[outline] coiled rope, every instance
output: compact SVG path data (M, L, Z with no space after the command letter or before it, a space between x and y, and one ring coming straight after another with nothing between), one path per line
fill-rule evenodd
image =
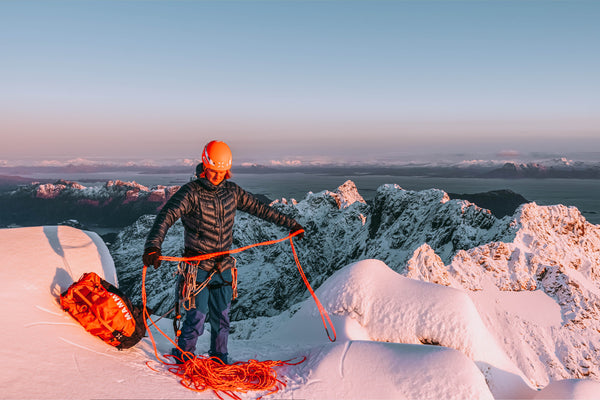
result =
M160 363L167 366L170 372L181 378L180 383L188 389L201 392L211 389L219 399L223 399L221 393L237 400L242 400L236 393L246 393L250 391L266 391L266 396L278 391L280 386L286 386L285 382L279 379L274 367L286 365L297 365L303 362L306 357L297 362L268 360L264 361L250 360L246 362L236 362L228 366L216 357L196 356L189 352L185 352L167 335L162 331L150 317L147 307L147 298L145 286L147 269L144 265L142 277L142 298L144 322L150 339L152 343L155 356ZM160 259L166 261L199 261L221 256L238 253L254 247L269 245L289 240L297 267L304 282L319 310L325 330L330 341L334 342L336 338L335 329L326 311L320 302L309 283L301 267L293 242L293 237L305 231L299 230L283 238L249 245L236 249L191 257L177 257L161 256ZM148 324L148 319L151 324L181 352L181 359L171 355L163 355L168 362L163 361L159 356L156 343ZM328 325L331 329L333 336L331 336ZM151 369L156 370L146 363Z

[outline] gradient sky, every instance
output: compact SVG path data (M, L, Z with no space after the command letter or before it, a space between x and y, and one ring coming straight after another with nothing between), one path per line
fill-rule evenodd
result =
M176 1L38 1L6 0L0 2L0 161L21 158L44 159L84 157L136 159L197 158L204 143L217 137L230 143L237 162L289 159L387 160L454 153L467 158L477 153L495 154L500 152L564 154L600 150L600 1L374 1Z

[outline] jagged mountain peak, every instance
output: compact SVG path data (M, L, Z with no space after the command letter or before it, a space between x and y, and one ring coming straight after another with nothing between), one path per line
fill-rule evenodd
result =
M149 192L150 190L149 188L134 181L124 181L120 180L116 179L118 180L110 180L106 182L105 187L105 188L109 189L110 188L120 188L135 189L140 191Z
M449 196L444 190L434 188L416 191L403 189L399 184L384 184L379 187L376 192L376 196L383 197L388 196L392 194L396 196L408 196L414 199L419 199L428 203L445 203L451 200Z
M366 204L365 200L360 194L355 184L352 180L348 180L341 185L333 192L326 193L329 194L336 199L336 203L338 204L338 208L342 209L348 207L354 203L358 202Z
M563 205L539 206L534 202L522 205L517 211L516 216L516 220L521 226L526 227L531 230L546 231L554 231L566 234L572 232L579 235L584 234L588 225L591 225L576 207Z
M427 243L424 243L414 251L413 256L408 261L406 267L406 276L410 278L442 285L456 287L458 286L441 259Z
M83 190L86 188L84 186L76 182L69 181L63 180L59 180L54 183L50 183L42 184L39 183L31 185L31 190L35 193L35 197L39 198L48 199L56 198L59 195L65 190L69 189L78 190Z
M366 204L365 200L359 193L355 183L351 180L347 180L337 188L333 194L338 200L338 206L340 209L348 207L356 202Z
M540 288L550 268L559 268L563 273L570 270L582 274L600 284L600 228L586 221L577 208L561 205L541 206L531 202L519 208L512 219L504 219L514 234L507 235L501 240L495 240L472 248L457 252L448 267L453 274L458 277L463 287L473 290L480 290L483 275L491 276L499 290L535 290ZM481 270L481 274L473 274L473 270ZM413 260L417 256L416 251Z
M366 202L359 192L355 184L352 180L347 180L334 191L325 190L318 193L309 192L306 198L310 198L312 202L318 202L324 199L331 200L332 204L334 203L338 209L343 209L348 207L355 203L359 203L366 204ZM294 206L298 204L298 201L294 199L288 200L285 198L279 199L272 202L271 205L279 204L290 205Z

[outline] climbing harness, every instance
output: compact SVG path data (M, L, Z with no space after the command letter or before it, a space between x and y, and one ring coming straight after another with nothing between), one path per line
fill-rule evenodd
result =
M195 296L198 294L209 285L210 281L217 271L216 268L212 270L207 278L201 284L196 281L197 276L199 261L193 262L181 261L178 265L178 274L182 275L183 279L180 295L181 296L180 303L182 300L185 310L188 311L195 308Z
M181 334L181 319L182 321L181 306L182 302L185 310L188 311L195 308L195 299L198 294L208 286L210 290L224 286L232 286L232 300L236 299L238 295L237 288L237 269L236 265L237 261L233 256L234 264L231 268L232 274L232 281L230 282L224 279L220 270L220 264L217 263L208 276L203 282L197 283L197 275L200 261L179 261L176 274L181 275L177 285L175 306L169 312L174 311L173 326L174 332L177 339ZM218 272L224 282L219 284L210 284L211 278Z
M225 280L221 274L221 261L217 262L215 266L211 269L208 277L201 283L197 283L197 274L200 267L200 261L196 260L190 260L184 256L178 264L177 273L182 276L182 280L178 286L178 303L183 302L185 310L189 311L195 307L195 297L207 286L212 289L224 286L232 286L233 292L232 300L237 299L237 269L236 265L237 261L234 257L230 257L235 261L233 267L231 267L232 273L232 281ZM225 283L217 284L210 284L211 279L217 272Z
M150 317L149 312L146 306L147 302L145 284L146 280L147 266L144 265L142 279L142 296L144 320L149 337L152 343L155 356L160 363L168 367L170 372L181 378L180 383L185 387L192 390L201 392L210 389L221 399L224 394L236 400L242 400L235 392L246 393L250 391L267 391L266 396L279 391L279 385L286 386L285 382L279 379L273 367L288 365L297 365L305 361L306 357L296 362L292 360L280 361L268 360L264 361L250 360L246 362L237 362L227 366L219 358L203 356L184 351L169 337L162 331ZM289 239L294 259L302 279L314 300L319 310L326 333L330 341L334 342L336 338L335 329L327 313L311 287L301 267L293 242L293 237L305 231L299 230L283 238L254 244L226 251L189 257L177 257L161 256L160 260L182 262L187 264L188 273L191 265L196 273L200 261L241 252L253 247L275 244ZM159 356L155 341L147 321L153 326L181 352L181 358L171 355L163 355L169 361L163 361ZM198 285L195 281L196 274L192 285L191 278L188 287L183 288L185 293L194 296L209 285L211 277L219 270L213 269L207 279ZM177 335L179 321L181 317L177 309L180 303L179 298L176 304L176 317L174 321L174 327ZM237 279L237 270L231 270L234 275L232 285ZM155 371L158 371L151 367L148 362L148 366ZM328 325L332 330L331 336Z

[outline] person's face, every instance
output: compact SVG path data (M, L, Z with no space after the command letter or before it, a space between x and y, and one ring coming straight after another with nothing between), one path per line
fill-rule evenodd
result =
M227 171L217 171L210 169L206 169L205 174L206 178L214 185L217 185L221 183L224 179L226 175Z

